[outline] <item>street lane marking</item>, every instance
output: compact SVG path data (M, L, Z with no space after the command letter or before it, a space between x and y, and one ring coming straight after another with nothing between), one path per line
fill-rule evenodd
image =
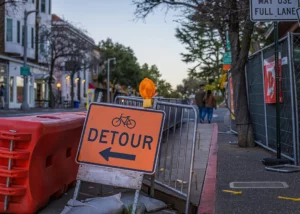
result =
M242 194L242 191L237 191L227 190L223 190L223 192L230 193L235 194L233 195L238 195Z
M300 201L300 198L289 198L291 197L278 196L279 199L287 200L296 201Z
M289 187L287 183L286 182L282 182L266 181L258 181L252 182L253 181L249 182L232 182L229 184L230 188L234 189L251 188L287 188Z

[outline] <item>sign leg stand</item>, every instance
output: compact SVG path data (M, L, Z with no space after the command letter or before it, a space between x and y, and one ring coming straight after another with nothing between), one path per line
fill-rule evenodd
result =
M153 197L154 197L155 193L155 187L154 189L155 185L154 187L155 183L155 174L151 175L151 181L150 192L150 196Z
M138 199L140 191L141 190L136 190L135 194L134 201L132 208L132 214L135 214L136 212L137 205L138 203Z
M81 180L77 180L77 181L74 193L73 198L73 200L77 200L78 194L79 194L79 190L81 185Z

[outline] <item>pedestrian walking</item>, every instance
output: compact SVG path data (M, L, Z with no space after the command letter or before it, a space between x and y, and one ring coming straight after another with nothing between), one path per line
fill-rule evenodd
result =
M4 110L5 104L4 96L5 94L5 90L3 85L1 85L0 90L0 96L1 108L3 108Z
M129 85L127 90L127 94L128 96L132 96L132 89L130 85Z
M216 101L214 96L213 95L211 90L208 90L205 96L204 100L206 109L206 113L204 114L203 119L204 120L206 115L205 115L207 112L208 123L212 123L211 122L213 115L213 111L215 107L216 110Z
M203 122L206 109L205 106L204 99L205 97L204 84L201 84L200 87L199 91L196 92L195 96L195 100L197 107L198 105L199 113L199 122Z

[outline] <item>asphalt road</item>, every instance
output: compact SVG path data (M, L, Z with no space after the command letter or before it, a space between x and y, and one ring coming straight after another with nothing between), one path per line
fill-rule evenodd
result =
M27 112L23 112L20 110L0 110L0 118L3 117L12 117L29 116L45 114L49 114L63 112L77 112L86 111L86 109L82 108L71 109L67 108L65 109L31 109L31 110Z

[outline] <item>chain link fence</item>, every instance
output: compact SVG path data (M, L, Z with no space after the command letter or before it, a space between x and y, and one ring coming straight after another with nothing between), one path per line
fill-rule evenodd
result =
M248 95L248 104L253 126L255 141L260 145L274 152L276 151L276 103L272 102L268 104L266 98L270 99L272 88L268 86L273 84L276 79L270 76L270 73L266 73L266 65L269 63L274 63L274 43L254 54L250 57L246 66L247 89ZM281 88L283 100L280 106L280 121L281 147L282 155L289 159L293 160L297 163L297 154L296 156L297 147L295 111L294 82L294 75L292 61L292 54L291 50L292 46L291 37L293 37L290 34L279 41L279 60L281 57ZM299 75L300 73L300 60L299 62ZM299 49L300 47L300 35L299 37Z

